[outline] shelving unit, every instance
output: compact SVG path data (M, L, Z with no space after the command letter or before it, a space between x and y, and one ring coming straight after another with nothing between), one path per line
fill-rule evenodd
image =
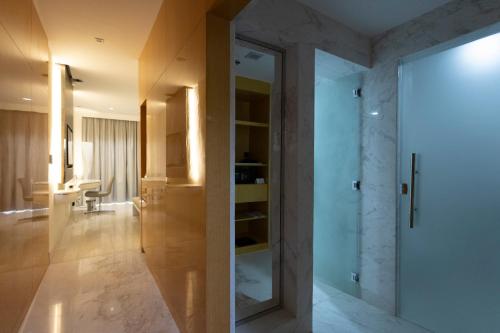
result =
M268 249L270 241L269 200L269 150L270 126L269 122L271 87L269 83L242 77L236 77L236 142L235 153L236 161L235 166L236 176L235 207L236 255L251 253ZM263 184L255 184L257 178L265 180Z

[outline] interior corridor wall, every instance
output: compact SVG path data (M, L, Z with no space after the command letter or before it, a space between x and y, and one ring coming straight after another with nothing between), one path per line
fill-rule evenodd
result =
M362 237L361 248L361 276L376 276L376 279L361 280L361 295L364 300L391 313L397 313L396 293L397 283L397 226L396 209L398 190L396 182L397 152L397 126L398 112L397 108L398 66L400 58L498 22L500 15L500 2L487 0L455 0L422 16L389 31L373 39L373 68L366 73L363 88L362 149L362 180L363 184L361 222Z
M238 18L236 24L237 34L284 48L286 52L286 123L294 125L285 129L285 162L288 175L285 175L285 213L284 240L286 244L284 258L286 268L284 301L287 309L296 314L299 307L303 307L298 316L306 316L311 313L311 293L306 292L312 284L307 272L312 272L312 234L300 233L299 237L302 241L296 242L296 227L312 224L312 204L308 203L307 196L313 194L306 191L313 186L312 174L313 162L309 157L313 143L308 136L314 134L311 130L313 102L309 87L314 85L314 75L307 75L309 71L314 71L314 66L309 64L315 58L309 48L315 47L373 69L366 73L363 89L362 142L362 166L360 266L360 294L362 299L390 313L396 313L397 254L396 227L396 198L397 193L396 174L397 118L397 66L399 58L497 22L500 16L500 2L488 0L455 0L423 16L371 39L361 35L313 10L293 1L279 0L275 1L255 0ZM301 216L296 210L297 202L303 206L310 206L311 212ZM302 111L306 119L295 127L296 118ZM298 202L294 193L299 186L303 186ZM298 177L294 169L300 165L304 177ZM304 248L296 249L297 244L305 244ZM296 158L302 149L305 155ZM299 73L303 79L298 83ZM293 128L296 133L287 133ZM294 240L289 245L287 239Z
M161 8L139 60L140 102L146 101L146 148L147 152L146 175L141 181L141 196L144 201L141 208L142 242L148 266L153 274L181 332L234 332L234 303L231 296L234 267L231 263L231 248L234 243L231 238L230 154L231 84L231 19L247 4L247 0L230 1L222 0L165 0ZM174 183L166 181L167 130L168 120L165 114L169 105L168 99L188 86L188 118L194 115L188 129L198 128L196 135L200 144L197 148L196 165L190 162L189 167L196 166L198 178L176 179ZM189 150L193 148L189 140Z
M285 0L270 1L262 0L254 0L237 18L235 23L237 35L284 49L285 53L285 92L283 157L284 173L283 178L284 190L283 207L284 211L282 240L283 244L283 307L295 316L295 320L288 327L295 332L309 332L312 327L313 249L314 141L314 96L315 74L315 50L320 49L369 68L371 51L369 39L324 15L295 1Z

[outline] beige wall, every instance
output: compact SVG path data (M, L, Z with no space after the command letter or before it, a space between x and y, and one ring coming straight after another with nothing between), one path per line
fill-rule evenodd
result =
M234 330L234 305L231 300L231 251L230 176L230 97L231 93L230 68L231 19L249 1L193 0L165 0L154 25L139 62L140 74L140 102L147 101L147 175L150 181L142 181L142 195L146 202L142 209L143 244L148 264L178 325L182 332L229 332ZM169 185L155 177L166 175L166 121L165 117L167 98L186 86L196 88L198 92L199 112L201 176L199 181L186 184ZM174 255L181 259L173 260Z
M15 168L18 173L15 177L22 177L39 182L47 182L47 153L48 149L47 132L47 116L39 113L48 113L48 66L49 54L47 38L31 0L1 0L0 5L0 123L6 126L9 115L18 114L29 110L18 125L27 124L26 118L29 114L38 119L36 127L42 128L42 133L34 128L24 127L24 131L15 131L15 141L30 148L26 150L17 149L12 145L13 137L9 137L7 130L0 130L0 184L11 182L20 191L20 186L9 172L9 168ZM31 302L49 263L48 250L48 218L42 215L47 212L43 210L35 213L30 212L6 214L0 214L0 332L17 332L24 316ZM48 195L28 193L22 195L25 207L47 208ZM8 149L15 149L14 164L9 166L5 157ZM36 172L28 172L30 162L41 165ZM27 192L34 190L46 190L47 185L39 184L38 188L29 186ZM0 202L4 202L4 197L13 194L0 191ZM27 143L31 140L36 140L36 146ZM38 155L29 149L39 151ZM23 101L23 97L32 99Z

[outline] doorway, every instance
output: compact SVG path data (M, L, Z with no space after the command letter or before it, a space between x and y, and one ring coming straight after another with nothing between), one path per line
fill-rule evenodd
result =
M500 34L498 26L404 59L400 67L399 97L400 155L399 167L401 190L399 210L399 312L402 317L437 332L491 332L500 330L500 290L498 286L500 271L498 256L500 248L500 190L499 123L500 97L498 90L500 79Z
M235 122L234 171L235 193L234 197L235 227L235 302L237 322L279 306L280 302L281 262L281 138L282 120L281 116L282 104L282 53L277 50L238 38L235 47Z

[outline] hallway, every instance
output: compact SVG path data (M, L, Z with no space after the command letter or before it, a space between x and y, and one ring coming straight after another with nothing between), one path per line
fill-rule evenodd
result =
M98 215L85 215L80 211L75 212L75 216L67 226L60 244L55 252L55 264L50 265L20 332L46 333L83 332L179 332L175 323L160 293L139 249L139 225L138 218L131 215L131 206L127 204L106 205L103 209L114 209L116 213L102 213Z

